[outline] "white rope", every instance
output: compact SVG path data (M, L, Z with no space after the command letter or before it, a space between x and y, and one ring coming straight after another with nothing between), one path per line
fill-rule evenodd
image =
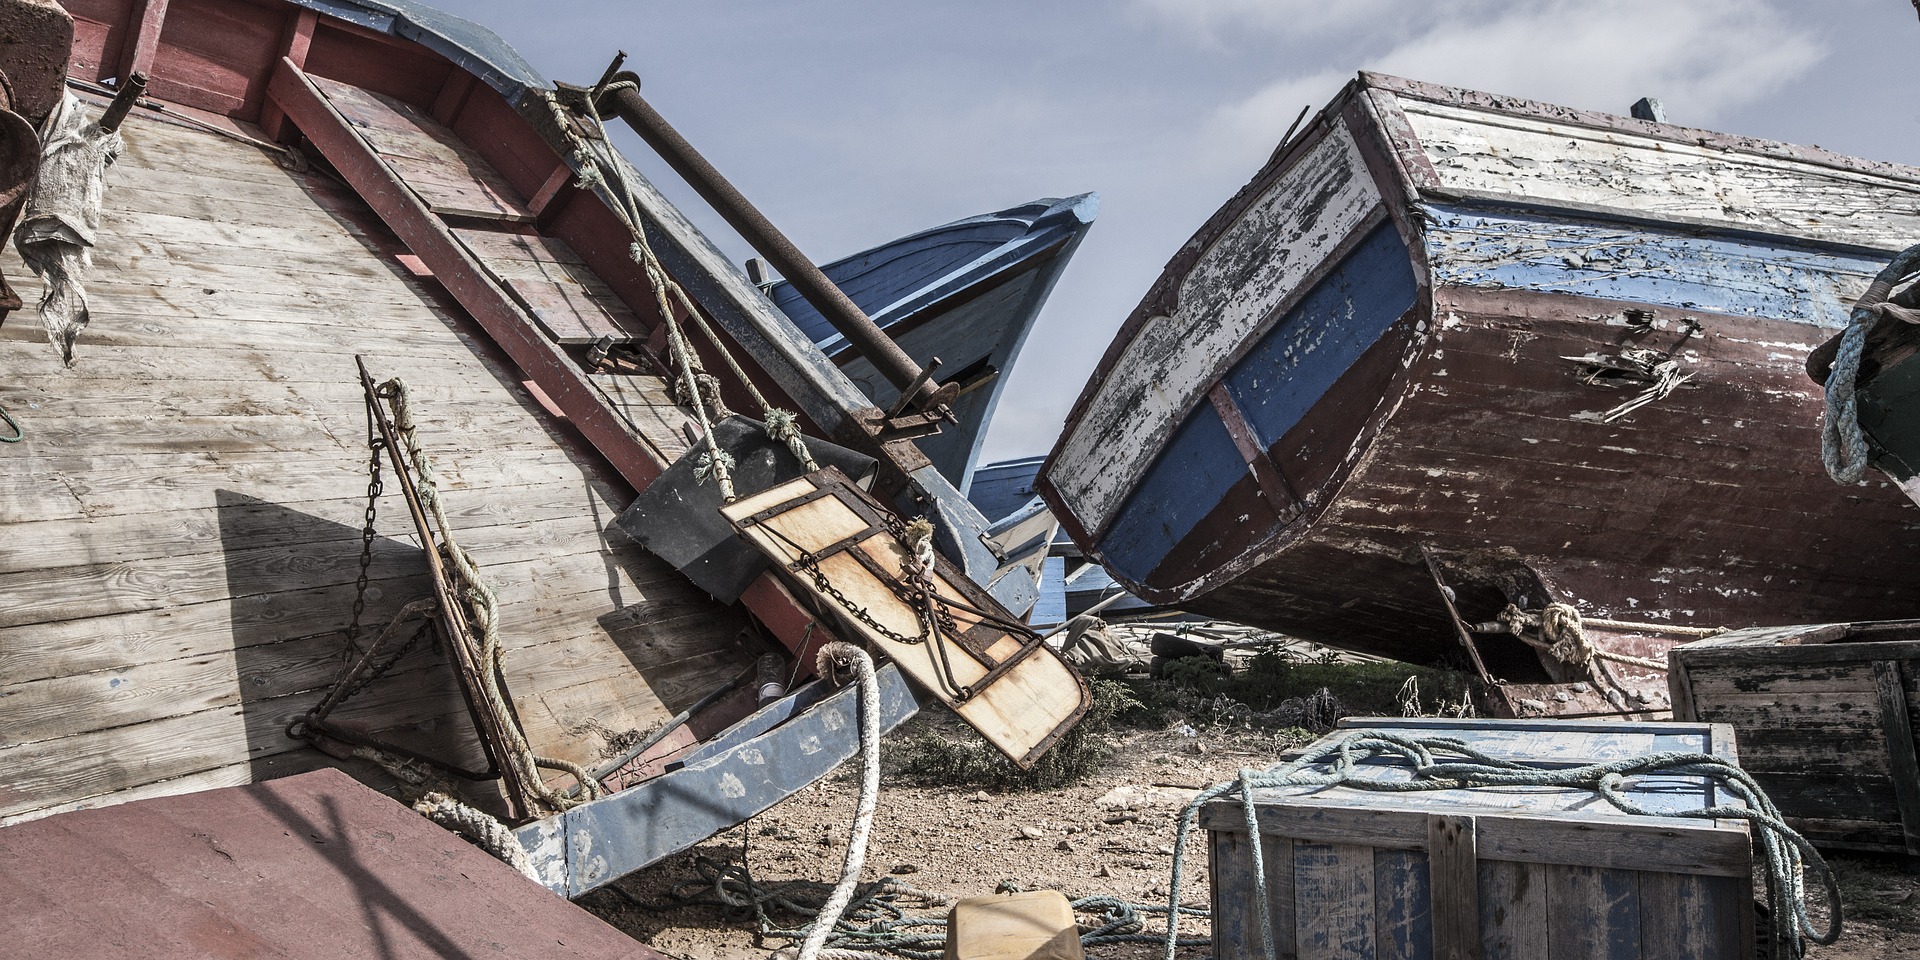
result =
M1832 480L1849 486L1864 479L1872 454L1858 418L1857 378L1869 333L1885 315L1910 323L1920 322L1920 315L1907 308L1886 303L1895 285L1908 277L1920 263L1920 244L1903 250L1883 269L1856 302L1832 362L1825 385L1825 407L1822 422L1822 461Z
M863 650L848 643L834 642L824 646L818 654L817 669L822 676L831 676L836 667L853 669L859 685L860 729L863 775L857 809L841 878L814 921L798 954L799 960L865 960L865 956L849 951L822 952L825 944L852 898L862 871L879 792L880 756L879 688L872 660Z

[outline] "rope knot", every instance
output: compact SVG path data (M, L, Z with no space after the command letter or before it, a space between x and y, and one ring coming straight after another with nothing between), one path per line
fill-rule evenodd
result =
M919 517L908 523L904 531L906 545L924 571L931 571L935 561L933 541L934 527L933 523L929 518Z

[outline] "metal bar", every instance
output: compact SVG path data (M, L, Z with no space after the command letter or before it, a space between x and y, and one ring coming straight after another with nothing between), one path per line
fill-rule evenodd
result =
M910 392L923 373L917 363L877 325L640 95L638 76L624 71L612 75L613 89L599 95L596 108L623 118L704 199L765 258L896 388ZM925 383L919 391L907 393L924 410L948 403L958 391L952 383L937 388Z
M101 130L110 132L118 129L131 109L144 93L147 85L147 76L143 73L133 73L122 82L98 123Z
M480 662L473 630L460 601L450 586L451 581L438 545L448 532L443 531L436 538L418 491L398 433L361 358L356 356L362 385L422 545L438 601L437 613L470 715L481 734L481 744L492 768L501 772L511 818L524 819L536 815L531 799L536 794L517 765L505 761L502 751L507 740L504 717L482 708L486 665Z

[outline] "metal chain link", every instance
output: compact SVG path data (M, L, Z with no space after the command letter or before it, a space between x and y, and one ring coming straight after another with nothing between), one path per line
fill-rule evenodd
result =
M361 619L365 609L373 544L376 538L377 501L383 492L383 484L381 456L385 441L376 434L369 416L369 478L363 528L361 534L362 544L349 625L346 630L342 654L344 660L350 664L357 650L357 640L361 631Z

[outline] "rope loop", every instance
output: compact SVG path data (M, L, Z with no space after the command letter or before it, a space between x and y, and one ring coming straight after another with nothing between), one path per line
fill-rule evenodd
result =
M1831 366L1825 386L1825 409L1822 421L1822 461L1832 480L1847 486L1864 480L1871 456L1870 446L1859 422L1857 380L1869 332L1887 315L1915 323L1910 309L1885 303L1896 285L1911 276L1920 265L1920 243L1901 252L1881 270L1855 304Z

